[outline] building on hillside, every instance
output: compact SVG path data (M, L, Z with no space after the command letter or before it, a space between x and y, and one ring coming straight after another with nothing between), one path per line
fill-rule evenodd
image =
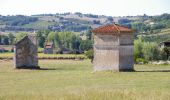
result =
M15 44L14 49L14 67L17 68L25 68L23 69L31 68L36 69L34 68L39 68L38 63L37 45L37 40L35 35L28 35L30 36L26 36Z
M44 54L53 54L54 52L54 47L55 49L54 42L47 42L45 45L44 50Z
M134 66L134 50L133 43L134 41L133 30L130 29L124 26L122 26L115 24L110 25L102 26L91 31L94 33L94 47L93 45L94 51L94 61L93 59L94 65L94 70L97 71L107 70L118 71L132 71Z

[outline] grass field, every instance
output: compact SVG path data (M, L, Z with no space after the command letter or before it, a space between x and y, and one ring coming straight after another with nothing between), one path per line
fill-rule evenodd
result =
M0 70L0 100L170 100L170 65L161 65L163 66L158 65L154 66L155 65L136 65L135 68L136 72L113 72L109 71L99 72L93 72L92 63L91 65L90 60L79 61L69 60L39 60L39 64L42 69L40 70L30 70L22 69L18 70L13 68L13 61L1 61Z
M71 57L80 58L86 58L84 54L50 54L38 53L38 57L41 58L47 58L60 57L67 58ZM7 58L13 58L14 54L14 53L9 52L11 53L0 53L0 58L4 59Z

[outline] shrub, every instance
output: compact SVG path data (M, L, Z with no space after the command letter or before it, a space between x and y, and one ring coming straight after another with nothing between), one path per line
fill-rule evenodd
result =
M91 63L93 61L94 55L94 51L92 49L87 51L86 50L85 54L87 57L87 58L91 59Z
M137 58L136 61L137 64L147 64L149 62L143 58Z

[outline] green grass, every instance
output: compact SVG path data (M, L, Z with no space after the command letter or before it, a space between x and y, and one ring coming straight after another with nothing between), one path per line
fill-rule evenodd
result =
M50 54L38 53L38 57L41 58L47 58L60 57L66 58L73 57L77 57L80 58L78 57L85 58L86 58L84 54ZM0 58L5 58L3 59L8 58L13 58L14 54L15 53L8 52L6 53L0 53Z
M43 70L24 70L22 69L18 70L13 68L13 61L0 61L1 65L0 66L0 100L170 100L170 65L136 65L135 68L136 72L113 72L109 71L99 72L93 72L93 66L90 62L90 60L79 61L69 60L40 60L39 63L40 67L45 69Z

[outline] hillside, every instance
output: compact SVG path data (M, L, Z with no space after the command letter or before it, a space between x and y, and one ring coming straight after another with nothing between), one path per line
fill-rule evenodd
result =
M150 16L143 14L145 15L139 16L126 16L118 17L101 15L85 14L83 14L79 12L75 13L66 13L58 14L60 13L52 14L40 14L29 16L20 15L12 16L4 16L0 15L0 32L5 32L9 33L9 32L13 33L23 31L31 32L34 31L42 30L59 31L64 31L83 32L89 30L89 29L98 27L104 25L114 23L112 22L127 26L136 30L136 35L141 34L156 34L161 32L162 33L161 31L165 31L164 29L170 28L170 14L164 14L156 16ZM167 32L162 32L165 33Z
M73 13L75 14L69 13L66 13L62 14L43 14L28 16L19 15L13 16L0 16L0 31L4 32L13 31L32 31L37 30L48 29L54 31L69 31L80 32L88 30L88 29L97 27L101 25L110 24L108 23L113 23L112 17L95 15L89 14Z

